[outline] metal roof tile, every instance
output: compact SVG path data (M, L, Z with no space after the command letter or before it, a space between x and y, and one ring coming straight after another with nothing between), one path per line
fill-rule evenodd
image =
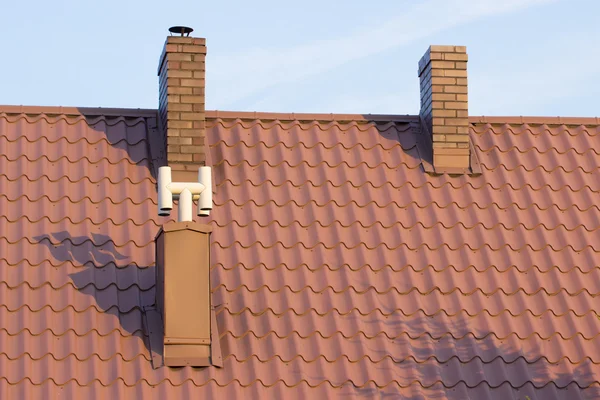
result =
M157 216L149 137L157 115L151 110L122 110L4 107L0 110L0 284L0 391L2 397L171 398L202 395L209 397L330 398L341 396L476 399L537 398L575 399L592 398L600 393L598 351L600 324L594 301L600 291L598 247L594 238L600 224L597 139L600 132L596 119L473 117L471 136L483 170L481 176L432 176L423 172L416 144L415 116L319 115L208 112L210 153L215 175L215 207L209 220L213 229L211 280L225 368L152 368L147 335L143 329L143 309L154 302L154 236L165 219Z

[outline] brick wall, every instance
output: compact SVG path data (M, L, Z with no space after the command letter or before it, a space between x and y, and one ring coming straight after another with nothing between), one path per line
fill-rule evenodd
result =
M199 166L205 165L206 161L205 139L206 135L205 120L205 62L206 52L205 39L199 38L169 36L165 43L158 70L160 91L159 96L159 122L167 151L167 162L175 175L177 171L187 171L196 174Z
M432 137L433 149L433 163L436 170L469 168L470 154L468 112L467 60L466 46L431 46L419 62L419 69L421 100L421 108L420 115L423 123Z

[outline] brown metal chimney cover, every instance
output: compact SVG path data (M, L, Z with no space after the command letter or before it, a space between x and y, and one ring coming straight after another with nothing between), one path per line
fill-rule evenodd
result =
M192 222L180 222L163 225L156 236L156 305L161 314L163 323L163 357L165 366L193 366L197 367L213 365L212 339L218 341L218 335L213 335L211 327L215 320L211 316L210 262L210 235L212 228L208 225Z

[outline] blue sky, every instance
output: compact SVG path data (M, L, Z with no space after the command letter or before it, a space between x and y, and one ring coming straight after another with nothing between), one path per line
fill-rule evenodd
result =
M4 55L0 64L0 104L157 108L158 87L156 72L159 55L170 25L186 25L195 28L194 36L207 38L207 109L227 110L306 112L417 114L419 107L417 62L429 44L466 45L469 53L469 111L471 115L501 115L600 116L600 23L600 2L595 0L519 0L329 1L305 0L298 2L268 1L136 1L31 0L4 4L0 40Z

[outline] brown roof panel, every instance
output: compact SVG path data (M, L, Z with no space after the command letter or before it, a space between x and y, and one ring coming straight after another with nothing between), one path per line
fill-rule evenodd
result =
M149 135L156 123L153 110L125 110L1 107L0 124L0 398L163 398L208 397L277 398L396 397L412 399L588 399L600 396L598 355L600 326L595 299L600 292L598 244L594 238L600 222L597 140L600 132L596 119L471 118L471 135L483 172L480 176L433 176L423 171L416 141L418 119L412 116L319 115L209 112L209 141L216 191L214 198L211 278L224 363L223 368L152 368L148 335L143 326L144 307L154 304L154 236L165 219L156 216L156 198Z

